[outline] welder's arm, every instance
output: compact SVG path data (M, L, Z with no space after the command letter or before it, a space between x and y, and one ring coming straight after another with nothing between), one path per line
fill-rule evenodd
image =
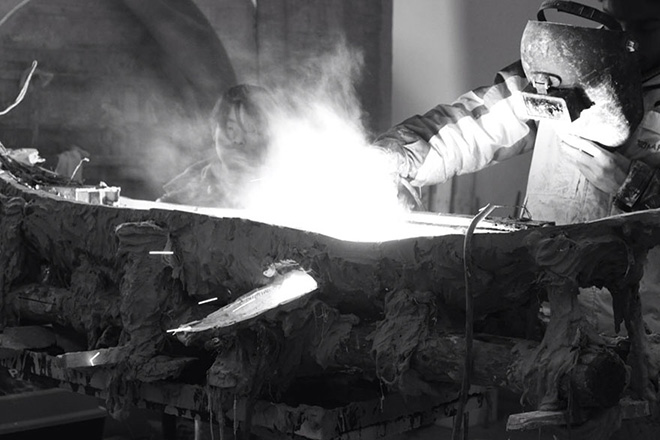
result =
M519 61L499 72L493 85L466 93L451 105L439 105L422 115L414 116L395 126L377 138L375 144L395 156L399 175L418 187L444 182L456 175L474 172L532 149L536 132L536 124L525 116L518 93L528 84Z

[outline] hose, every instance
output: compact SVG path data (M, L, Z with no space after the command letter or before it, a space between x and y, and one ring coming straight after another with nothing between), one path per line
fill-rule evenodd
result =
M0 18L0 26L1 26L15 13L21 8L31 1L32 0L24 0L18 4L11 9L1 20Z
M0 112L0 117L6 114L18 105L24 98L26 93L29 86L30 81L36 69L37 65L37 61L36 60L32 62L31 69L25 81L19 94L13 104L12 104L4 110Z
M471 285L472 275L472 238L477 225L499 206L488 204L478 212L478 213L472 220L465 234L463 250L464 279L465 285L465 306L466 310L465 325L465 353L462 382L457 411L452 433L452 440L458 440L462 428L465 411L470 385L470 379L473 361L472 357L473 329L473 293ZM463 428L467 431L467 424ZM467 433L463 438L467 438Z

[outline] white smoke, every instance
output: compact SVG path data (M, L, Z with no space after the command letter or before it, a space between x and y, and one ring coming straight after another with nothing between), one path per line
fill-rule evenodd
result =
M270 119L272 140L266 162L252 178L242 194L243 207L284 224L336 235L341 231L350 230L352 235L371 232L379 225L386 227L391 221L398 221L406 211L397 198L396 174L389 158L381 151L370 145L363 121L363 114L354 86L361 73L362 55L342 43L325 56L315 58L297 67L295 81L286 81L276 84L272 89L278 104Z

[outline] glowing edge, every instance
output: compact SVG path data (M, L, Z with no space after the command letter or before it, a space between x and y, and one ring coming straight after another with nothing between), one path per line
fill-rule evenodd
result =
M168 333L191 332L199 332L217 328L227 327L237 323L253 318L311 293L317 289L318 285L315 279L303 270L297 269L277 277L272 283L263 287L256 289L214 312L201 320L191 322L174 329L167 330Z

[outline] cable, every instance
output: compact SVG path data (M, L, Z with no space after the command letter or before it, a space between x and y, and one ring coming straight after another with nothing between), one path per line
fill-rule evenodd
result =
M18 96L13 104L12 104L4 110L0 112L0 117L6 114L18 105L23 99L26 93L31 79L36 69L37 65L37 61L36 60L32 62L31 69L26 79Z
M31 69L22 87L21 91L13 104L0 113L0 117L6 114L14 108L21 102L25 95L30 81L35 71L37 66L37 62L33 61ZM28 4L32 0L23 0L11 9L0 21L0 27L15 13L21 8Z
M492 211L501 206L488 204L478 212L478 213L472 220L465 234L463 250L464 279L465 285L465 306L466 310L465 325L465 354L461 390L459 396L459 400L452 433L452 440L458 440L462 428L468 428L462 426L465 414L465 410L470 386L470 378L472 367L473 317L473 294L471 286L472 248L472 238L475 230L479 222L486 218Z
M11 9L1 20L0 18L0 27L16 12L21 8L31 1L32 0L24 0L18 4Z

